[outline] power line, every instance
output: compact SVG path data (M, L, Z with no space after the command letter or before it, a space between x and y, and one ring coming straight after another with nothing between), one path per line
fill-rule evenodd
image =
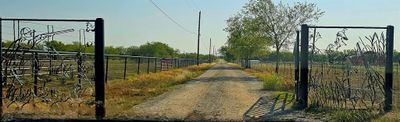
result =
M196 12L200 10L196 9L195 9L194 5L190 3L189 2L188 0L184 0L187 6Z
M163 15L164 15L175 24L182 29L187 32L191 34L195 34L194 35L197 33L193 33L195 32L188 30L190 29L187 29L176 21L170 16L162 9L152 0L149 0L159 11L163 13Z
M199 11L200 9L193 0L189 0L195 7L195 9L196 7Z

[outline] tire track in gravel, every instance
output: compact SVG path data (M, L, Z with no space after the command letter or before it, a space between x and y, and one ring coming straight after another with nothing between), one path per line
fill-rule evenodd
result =
M133 107L133 108L136 113L134 118L138 119L163 120L198 120L221 121L242 121L242 114L262 95L267 95L261 91L262 87L262 83L256 80L257 79L248 75L239 69L226 64L227 63L219 63L194 80L179 86L174 90L154 98L146 102Z

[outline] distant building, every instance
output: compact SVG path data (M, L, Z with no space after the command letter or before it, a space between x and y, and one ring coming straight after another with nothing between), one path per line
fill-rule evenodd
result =
M260 60L250 60L250 65L252 65L260 63Z

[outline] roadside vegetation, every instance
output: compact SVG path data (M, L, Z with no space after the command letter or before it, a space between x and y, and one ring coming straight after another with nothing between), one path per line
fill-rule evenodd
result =
M245 72L249 73L250 75L255 76L260 79L263 83L263 87L265 90L276 91L294 91L295 86L295 82L292 80L281 75L274 73L263 71L259 71L252 69L245 69Z

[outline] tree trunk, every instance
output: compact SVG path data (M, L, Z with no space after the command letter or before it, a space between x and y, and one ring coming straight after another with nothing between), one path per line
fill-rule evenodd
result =
M279 69L280 55L279 54L280 50L278 47L276 50L276 60L275 73L278 74L279 73Z

